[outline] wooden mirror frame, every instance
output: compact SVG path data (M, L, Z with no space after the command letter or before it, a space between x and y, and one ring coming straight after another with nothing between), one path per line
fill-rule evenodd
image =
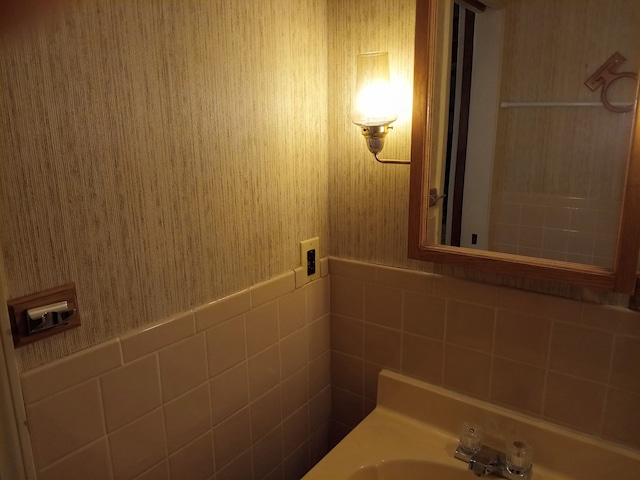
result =
M436 37L438 30L438 7L441 0L416 0L415 50L412 121L408 253L410 258L478 270L520 277L526 277L624 293L633 293L635 285L640 245L640 110L637 107L632 130L626 180L613 269L554 260L428 243L427 228L430 171L433 134L437 112L435 106L435 76L437 61Z

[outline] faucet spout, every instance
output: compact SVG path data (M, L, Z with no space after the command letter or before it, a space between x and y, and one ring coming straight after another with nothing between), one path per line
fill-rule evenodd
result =
M510 480L530 480L532 475L532 469L530 461L530 447L523 442L515 441L514 446L518 447L520 456L514 456L510 450L509 456L502 452L483 444L477 451L470 451L459 444L454 457L465 462L474 475L480 477L492 474L506 478ZM523 451L528 451L528 458L524 455Z
M485 476L498 471L500 463L500 452L490 447L483 445L479 451L472 455L468 462L470 471L471 469L476 476Z
M483 465L473 460L471 460L469 464L469 468L475 475L479 477L488 475L490 472L486 465Z

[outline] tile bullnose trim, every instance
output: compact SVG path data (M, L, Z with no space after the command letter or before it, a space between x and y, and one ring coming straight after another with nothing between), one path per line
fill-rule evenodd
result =
M428 294L432 293L435 275L431 273L427 272L403 268L380 265L375 268L375 279L377 284L405 289Z
M248 288L194 308L193 311L195 317L196 331L198 332L202 331L245 313L251 309L251 300L250 289Z
M320 276L323 277L330 275L329 261L329 257L324 257L320 259Z
M581 325L588 326L621 335L640 338L640 312L619 306L585 303L583 313Z
M120 339L115 338L80 351L24 372L20 375L20 379L25 405L28 405L108 372L117 368L123 364L123 360Z
M250 287L249 289L251 301L251 308L255 308L288 293L293 292L296 288L294 270L272 278L266 281L262 282Z
M150 325L148 325L120 336L121 345L124 363L126 363L158 350L164 347L189 337L196 333L194 315L193 311L187 311L173 316Z
M329 268L331 272L331 275L338 276L369 282L375 282L375 273L376 265L370 263L353 260L348 260L330 256L329 259Z

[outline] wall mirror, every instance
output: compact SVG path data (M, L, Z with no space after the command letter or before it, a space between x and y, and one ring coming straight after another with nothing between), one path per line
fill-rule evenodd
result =
M409 257L492 272L628 293L634 291L640 244L640 130L638 122L636 75L640 67L640 3L635 0L558 0L550 3L537 0L485 0L417 0L416 16L414 91L410 186Z

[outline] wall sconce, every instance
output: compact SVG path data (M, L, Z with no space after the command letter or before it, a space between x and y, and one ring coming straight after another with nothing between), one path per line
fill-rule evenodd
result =
M378 162L396 164L408 164L408 161L380 159L378 155L384 147L384 141L388 131L393 128L389 125L397 119L396 107L391 86L389 70L388 52L372 52L357 55L357 70L356 91L352 111L352 120L354 124L360 126L368 148Z

